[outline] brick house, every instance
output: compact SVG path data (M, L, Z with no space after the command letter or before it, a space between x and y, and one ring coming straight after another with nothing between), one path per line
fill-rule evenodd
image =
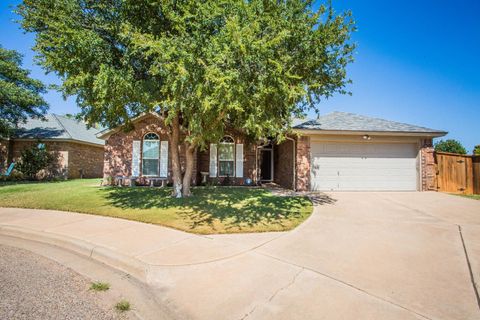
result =
M334 112L312 120L296 120L293 126L293 134L279 144L274 141L250 141L241 134L228 134L220 142L210 144L207 150L198 151L195 155L192 185L201 184L203 180L221 182L228 178L230 183L238 185L255 184L262 182L274 182L284 187L301 191L314 190L336 190L363 191L367 190L390 191L420 191L433 189L435 177L432 140L436 137L445 136L446 132L417 126L341 112ZM134 119L134 130L126 132L117 128L102 131L97 136L105 141L104 178L120 176L146 180L159 177L171 182L171 162L168 137L160 117L155 114L146 114ZM180 150L182 167L184 163L184 150Z
M95 137L99 130L92 128L88 129L84 123L60 115L52 114L47 114L45 120L35 119L28 119L26 123L21 123L12 136L8 139L0 139L0 170L3 172L10 163L19 159L22 150L38 143L49 151L57 153L59 162L59 174L67 178L95 178L104 176L103 175L104 141Z

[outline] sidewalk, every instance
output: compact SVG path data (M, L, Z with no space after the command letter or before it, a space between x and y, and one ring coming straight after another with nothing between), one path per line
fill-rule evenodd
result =
M5 235L10 235L38 241L68 245L68 249L103 260L108 264L114 263L116 258L123 262L134 262L139 268L137 275L145 282L149 266L184 266L207 263L229 258L244 253L270 240L282 235L282 233L266 233L249 235L248 241L235 244L222 240L221 237L213 236L192 234L160 226L114 218L68 212L12 208L0 208L0 232Z
M251 299L261 293L262 297L282 286L272 275L268 285L264 283L261 290L255 289L254 282L249 284L239 275L250 273L249 280L255 280L254 273L263 278L276 268L261 268L258 257L241 258L245 254L261 245L284 235L284 233L265 233L241 235L242 241L230 241L228 237L196 235L164 227L120 219L68 212L12 208L0 208L0 235L40 242L60 247L91 258L128 273L156 289L165 304L183 319L225 319L225 315L232 314L232 319L243 316L250 308ZM226 304L218 302L219 297L225 297L224 292L230 292L227 296L243 295L244 297ZM227 263L233 258L240 258L233 263ZM283 269L293 269L284 265ZM229 281L225 286L222 281ZM236 289L231 285L239 285ZM221 270L216 269L221 265Z

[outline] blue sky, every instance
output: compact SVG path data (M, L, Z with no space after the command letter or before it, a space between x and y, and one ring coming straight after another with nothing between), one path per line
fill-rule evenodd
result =
M349 88L353 96L336 96L320 104L320 110L322 114L334 111L346 111L450 131L447 137L460 140L470 152L476 144L480 143L480 20L477 15L480 11L480 0L436 1L392 1L358 0L348 1L332 0L333 5L337 11L352 10L359 29L352 38L358 44L355 61L348 69L348 75L354 82ZM33 61L34 54L30 49L33 45L33 35L24 35L13 21L16 17L11 11L10 5L15 5L18 1L3 0L0 4L0 44L9 49L14 49L24 54L24 66L32 71L31 75L47 83L59 83L54 74L46 75ZM63 100L60 94L50 91L46 96L51 112L60 113L74 113L78 111L74 99Z

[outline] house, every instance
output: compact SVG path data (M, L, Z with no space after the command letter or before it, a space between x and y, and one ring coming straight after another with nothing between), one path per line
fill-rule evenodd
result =
M241 185L260 182L274 182L284 187L297 190L333 190L356 191L374 190L385 191L418 191L434 189L435 178L432 139L447 134L443 131L348 113L335 112L318 117L314 120L297 120L293 126L293 134L281 143L249 141L241 134L228 134L217 144L210 144L208 150L198 151L195 157L192 184L199 184L202 178L219 183L228 178L230 183ZM171 181L171 160L169 154L168 137L160 117L155 114L146 114L134 119L134 130L125 132L117 128L100 132L97 136L105 141L104 177L133 176L147 180L151 177L162 177Z
M103 177L104 141L95 137L99 130L94 128L87 128L86 124L65 116L53 114L49 114L45 116L45 120L29 118L26 123L20 123L18 127L9 139L0 139L0 167L5 168L13 161L16 161L20 156L22 150L36 144L46 148L49 151L58 153L59 157L59 166L63 175L68 178L86 178Z

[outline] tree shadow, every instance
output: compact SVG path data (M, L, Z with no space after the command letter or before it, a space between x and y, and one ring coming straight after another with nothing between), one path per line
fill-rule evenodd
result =
M233 187L197 187L192 189L193 197L177 199L171 196L171 188L103 188L105 197L109 202L113 206L125 209L175 209L179 218L188 221L191 230L207 226L215 230L215 224L221 223L225 230L260 229L267 229L284 230L296 220L302 221L311 213L304 210L311 204L307 197L289 197L275 196L266 190L259 188Z
M320 193L317 194L311 194L309 197L313 204L318 205L331 205L336 203L338 201L326 194Z

